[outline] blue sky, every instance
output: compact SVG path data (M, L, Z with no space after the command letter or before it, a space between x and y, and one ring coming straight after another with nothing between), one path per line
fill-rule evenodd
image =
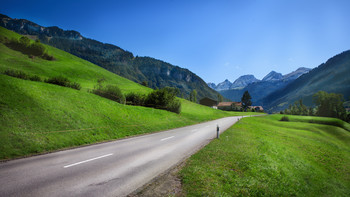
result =
M331 57L343 51L350 49L350 1L346 0L233 0L229 1L219 0L177 0L141 1L127 0L119 1L87 0L83 1L49 0L15 1L2 0L0 12L13 18L24 18L44 26L58 26L66 30L75 30L80 32L83 36L107 43L114 44L139 56L150 56L190 70L208 82L221 82L226 79L233 81L240 76L246 74L253 74L260 80L272 70L286 74L302 66L312 68L316 67Z

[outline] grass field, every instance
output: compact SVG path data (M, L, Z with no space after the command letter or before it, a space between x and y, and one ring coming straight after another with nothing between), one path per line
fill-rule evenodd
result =
M98 79L105 79L105 84L113 84L118 85L124 94L129 92L148 93L151 89L140 85L114 74L86 61L60 50L47 46L49 54L55 57L56 61L49 61L38 58L32 59L22 53L10 49L0 43L0 73L8 69L19 70L31 75L37 75L43 79L58 76L63 76L74 82L81 83L82 89L77 90L45 83L19 79L0 74L0 160L41 153L71 147L111 140L141 134L165 130L238 114L216 110L187 101L182 99L182 113L178 114L150 108L123 105L87 92L96 85ZM11 38L18 38L19 35L0 27L1 35Z
M185 192L188 196L350 196L350 132L343 128L349 128L349 124L345 123L341 126L332 126L339 123L339 120L328 118L293 116L289 116L290 122L280 122L281 114L261 117L245 118L222 134L220 140L215 140L190 158L180 174Z

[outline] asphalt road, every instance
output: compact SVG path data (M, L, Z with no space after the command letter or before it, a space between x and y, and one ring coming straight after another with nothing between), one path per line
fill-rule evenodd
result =
M160 174L184 159L188 157L211 140L216 137L216 127L218 123L221 133L234 124L239 117L230 117L195 125L142 136L79 148L44 155L21 159L0 163L0 196L38 196L42 197L47 196L82 196L86 197L91 196L125 196L148 182Z

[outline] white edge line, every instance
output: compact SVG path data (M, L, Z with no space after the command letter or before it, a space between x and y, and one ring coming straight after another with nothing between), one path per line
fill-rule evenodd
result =
M77 165L91 161L98 159L99 159L113 155L113 153L109 153L111 154L108 154L101 156L86 160L72 164L64 166L64 168L67 168Z
M167 140L172 138L176 136L172 136L170 137L164 138L159 141L162 141Z

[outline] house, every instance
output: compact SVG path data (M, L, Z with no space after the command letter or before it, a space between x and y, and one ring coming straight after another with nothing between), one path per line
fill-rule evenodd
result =
M217 106L217 108L222 110L229 111L241 111L242 107L242 103L240 102L220 102Z
M252 112L254 108L255 113L256 112L263 112L264 110L262 106L249 106L249 108Z
M203 105L211 107L217 109L217 104L219 103L215 100L211 99L207 97L202 98L199 102L202 106Z

